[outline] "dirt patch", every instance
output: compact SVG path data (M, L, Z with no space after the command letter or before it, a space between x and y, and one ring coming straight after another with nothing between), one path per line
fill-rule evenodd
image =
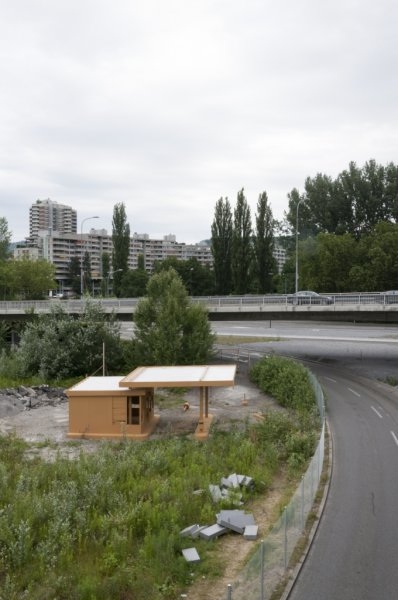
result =
M100 442L83 440L71 442L68 438L68 402L66 396L60 392L59 397L41 400L36 396L33 402L4 396L2 404L4 410L0 410L0 434L13 433L31 443L49 444L81 446L90 450ZM217 428L229 428L233 425L238 427L246 422L255 422L265 410L277 407L273 400L259 391L257 387L248 380L245 374L237 372L235 386L226 388L212 388L209 392L209 411ZM168 390L158 390L155 396L155 412L160 415L159 424L150 439L154 439L167 435L189 435L195 431L199 418L199 390L195 389L179 392ZM186 402L189 406L188 410L183 410Z

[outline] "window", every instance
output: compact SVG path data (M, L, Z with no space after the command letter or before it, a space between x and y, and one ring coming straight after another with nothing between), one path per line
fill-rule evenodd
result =
M140 396L129 396L127 399L127 423L131 425L140 425Z

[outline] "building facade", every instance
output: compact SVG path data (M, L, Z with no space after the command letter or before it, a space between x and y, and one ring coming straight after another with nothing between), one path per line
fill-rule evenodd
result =
M29 209L29 236L23 244L18 244L14 251L14 258L44 259L55 265L55 276L58 292L68 291L69 272L72 259L77 260L81 266L87 252L90 258L91 276L93 283L93 291L100 289L101 283L106 276L102 271L102 258L105 252L110 258L110 272L112 272L111 260L113 247L112 236L104 229L92 229L87 233L77 233L77 211L68 206L47 199L36 201ZM171 258L184 261L195 259L204 266L213 267L213 257L209 243L189 244L177 242L175 235L169 234L160 239L151 239L148 234L135 232L130 239L130 246L128 262L128 268L132 270L137 269L140 255L143 257L145 270L150 274L154 271L155 263ZM274 254L280 273L286 260L286 251L279 244L275 244Z
M56 231L63 234L72 234L77 232L77 211L73 209L69 206L63 205L49 199L43 200L38 199L30 208L29 213L29 236L32 240L37 238L40 230Z
M37 230L35 238L28 238L26 243L17 245L14 251L14 258L28 257L32 259L42 258L52 263L55 267L55 275L58 291L63 292L68 289L67 283L69 279L69 267L72 259L77 259L81 265L87 251L90 258L91 276L95 289L99 289L104 278L102 271L102 257L105 252L112 258L113 243L112 238L104 229L92 229L87 233L82 234L74 233L63 233L49 229ZM132 270L137 269L140 255L143 256L145 269L150 275L153 271L156 262L172 257L178 260L187 260L195 258L200 264L210 266L214 263L210 246L203 244L187 244L177 242L174 235L168 235L161 239L151 239L148 234L142 234L134 233L130 240L130 248L128 262L128 268Z

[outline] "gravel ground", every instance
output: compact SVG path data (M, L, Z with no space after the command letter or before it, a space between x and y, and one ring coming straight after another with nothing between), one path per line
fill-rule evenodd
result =
M62 389L53 392L50 398L45 394L40 394L33 388L23 388L24 396L16 390L0 390L0 435L13 433L29 442L44 445L45 442L67 447L75 447L80 445L89 450L95 449L98 442L84 440L77 442L68 440L68 401ZM247 379L246 375L237 372L235 387L210 389L209 412L214 418L213 423L218 427L227 428L232 425L238 426L246 421L255 421L261 413L275 405L272 399L263 394ZM186 392L186 394L173 399L170 390L159 390L163 400L157 404L155 399L155 410L160 416L157 428L151 437L155 439L165 435L187 434L194 433L199 420L199 390L195 389ZM184 412L183 405L187 400L190 409Z

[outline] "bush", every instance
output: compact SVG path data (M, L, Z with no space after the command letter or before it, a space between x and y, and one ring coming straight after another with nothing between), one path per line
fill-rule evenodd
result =
M254 365L250 371L250 379L257 384L262 391L272 396L284 407L296 410L300 412L313 412L316 407L315 393L313 388L307 371L304 366L290 359L276 356L270 356L264 358Z
M120 340L120 327L114 316L110 316L105 313L100 305L86 301L83 313L77 318L67 314L61 306L55 306L49 315L44 314L39 316L26 326L21 336L20 344L14 356L16 370L21 378L37 375L46 379L59 379L96 373L101 369L103 361L103 348L105 344L106 362L107 368L111 371L119 369L123 361Z

